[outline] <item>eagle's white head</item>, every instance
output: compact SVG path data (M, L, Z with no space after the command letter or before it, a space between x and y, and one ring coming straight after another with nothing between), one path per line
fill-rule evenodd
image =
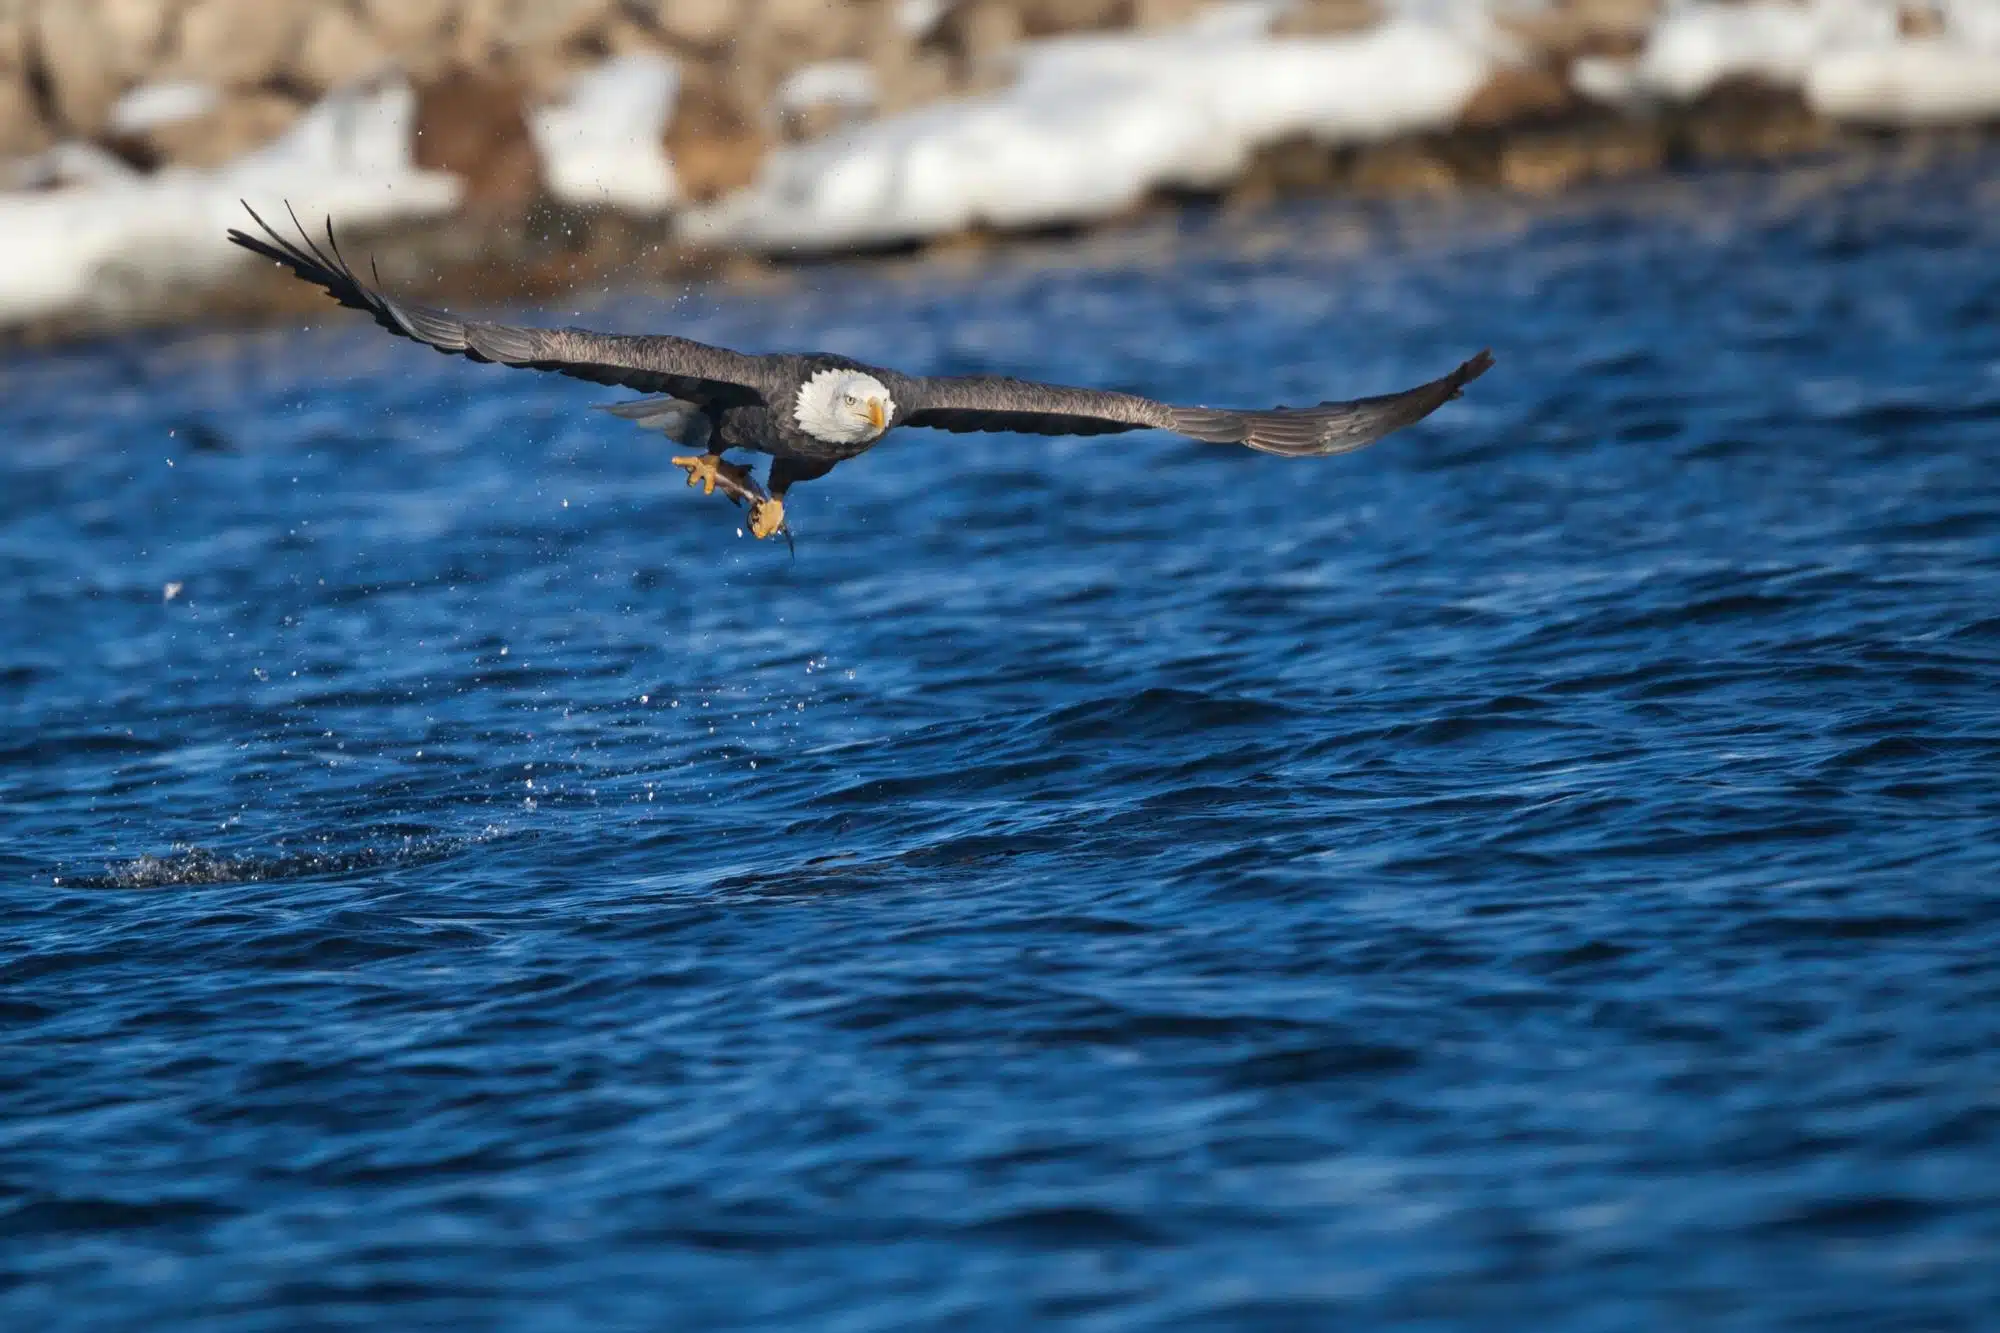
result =
M855 370L827 369L815 373L798 389L793 416L800 427L815 438L835 444L861 444L881 437L893 420L895 405L886 387L872 375Z

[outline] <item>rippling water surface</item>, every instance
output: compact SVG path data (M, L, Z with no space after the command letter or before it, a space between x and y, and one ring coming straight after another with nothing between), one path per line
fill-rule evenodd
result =
M1255 403L1399 388L1491 343L1500 362L1459 404L1369 453L1306 465L1144 436L1086 442L906 434L794 495L798 555L740 536L737 512L685 489L656 438L584 409L602 389L439 358L332 310L309 331L141 339L0 364L8 433L0 452L0 1319L9 1329L600 1328L1501 1328L1992 1328L2000 1287L2000 167L1979 157L1900 179L1710 179L1523 212L1301 213L1152 230L969 266L814 270L767 290L597 301L582 318L763 348L823 344L920 371L997 371Z

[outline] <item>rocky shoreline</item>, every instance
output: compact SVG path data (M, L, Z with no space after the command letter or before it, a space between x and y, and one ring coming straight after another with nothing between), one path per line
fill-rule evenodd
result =
M2000 116L2000 17L1982 29L1985 0L1662 5L1656 0L1554 0L1544 5L1329 0L1201 6L1192 0L753 0L0 0L0 146L15 188L0 192L0 227L21 238L11 271L0 267L0 339L37 342L168 322L254 320L319 308L316 295L232 256L214 224L235 198L307 200L301 215L331 214L378 259L384 279L417 298L509 302L585 287L731 277L804 256L916 250L990 236L1095 226L1192 200L1243 209L1298 195L1409 196L1487 190L1533 195L1715 163L1772 163L1879 150L1883 142L1976 143ZM909 180L944 182L912 196Z

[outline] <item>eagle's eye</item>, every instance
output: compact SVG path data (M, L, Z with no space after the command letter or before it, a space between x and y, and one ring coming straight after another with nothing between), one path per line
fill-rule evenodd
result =
M850 392L843 395L845 404L851 406L855 405L857 401L856 395Z

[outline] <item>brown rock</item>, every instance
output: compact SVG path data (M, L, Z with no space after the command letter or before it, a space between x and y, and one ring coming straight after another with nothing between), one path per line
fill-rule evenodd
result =
M1643 31L1651 26L1665 7L1664 0L1557 0L1554 10L1573 16L1577 21L1603 30L1622 29Z
M1528 136L1509 142L1502 147L1498 168L1499 181L1509 189L1532 194L1550 194L1593 177L1595 166L1590 144L1578 136L1570 135Z
M298 119L304 107L283 95L265 90L243 90L229 94L207 114L155 128L135 138L141 152L133 153L130 145L118 145L130 156L159 163L205 167L218 166L275 140Z
M710 136L668 135L668 146L675 173L685 196L696 203L710 202L753 182L770 145L766 137L753 128L735 134Z
M970 91L1005 82L1002 70L1007 53L1021 41L1026 32L1026 16L1006 0L971 0L957 5L931 30L925 45L946 55L955 82Z
M0 71L0 156L23 156L37 152L48 146L53 137L41 120L38 108L25 80L18 70Z
M0 0L0 74L10 74L25 68L32 37L32 15L25 0Z
M1475 93L1461 113L1459 123L1465 129L1486 129L1552 120L1576 109L1578 100L1568 81L1550 70L1534 67L1502 67L1494 72L1486 84Z
M526 88L520 81L461 69L418 87L415 123L414 159L419 166L453 172L464 178L467 200L472 205L498 209L523 208L541 192L539 161L525 120Z
M824 137L866 118L852 108L836 104L820 103L786 108L777 116L777 137L785 143L801 143Z
M80 2L45 6L37 15L32 39L48 88L53 110L69 131L86 135L97 133L120 90L121 78L95 5Z
M950 93L954 86L953 64L943 52L901 45L886 45L875 52L873 60L881 93L881 112L892 114L941 99Z
M1272 32L1282 35L1321 36L1349 33L1373 27L1383 19L1383 13L1377 0L1303 0L1281 15L1273 27Z
M1308 136L1291 136L1262 146L1254 151L1242 175L1230 187L1229 196L1234 204L1254 204L1289 195L1324 190L1334 183L1340 155L1321 142Z
M1659 172L1666 160L1667 141L1654 124L1635 122L1613 122L1582 129L1521 137L1505 146L1500 163L1501 182L1511 188L1546 195L1580 182L1595 180L1614 180Z
M1898 33L1905 38L1930 38L1944 35L1946 28L1945 18L1935 0L1905 0L1898 8Z
M1030 36L1054 35L1069 32L1113 30L1130 27L1132 18L1132 0L1015 0L1009 7L1017 14L1020 31Z
M1799 90L1775 86L1749 76L1726 77L1674 117L1671 150L1678 158L1708 161L1766 161L1808 153L1825 147L1835 135L1834 127L1811 111Z
M539 45L515 50L486 48L486 54L475 59L461 47L454 59L453 68L473 68L520 83L525 91L527 105L533 107L561 101L567 96L576 78L601 62L601 57L595 53L562 46Z
M1143 29L1182 24L1191 19L1203 7L1202 0L1130 0L1130 26Z
M706 64L686 64L675 108L664 142L683 192L695 202L708 202L752 182L770 145L759 117L748 112L730 78L717 66Z
M871 5L831 4L824 0L762 0L740 31L735 45L739 55L767 54L778 76L804 65L827 59L862 55L880 17Z
M1655 173L1664 166L1667 154L1666 142L1654 124L1629 122L1602 125L1588 136L1594 178L1610 180Z
M393 59L378 37L345 8L322 6L314 8L307 20L291 70L298 84L319 92L363 80L381 72Z
M784 78L800 67L826 60L854 56L868 49L882 14L871 6L832 5L824 0L763 0L753 9L747 9L742 23L725 50L708 61L726 72L730 101L760 121L771 112L774 93Z
M451 38L441 46L447 67L475 69L521 81L531 105L561 99L577 75L601 63L611 53L619 14L611 0L461 0Z
M750 23L778 31L798 33L836 20L837 11L853 7L829 3L825 0L755 0L754 4L744 4L745 17Z
M237 86L251 86L273 81L291 65L305 17L297 7L268 0L194 0L181 14L175 29L167 70L171 75Z
M1456 193L1460 187L1459 174L1445 157L1424 144L1412 142L1391 142L1361 149L1352 165L1351 180L1355 189L1369 193L1400 195L1444 195Z
M1581 55L1628 57L1637 55L1658 15L1660 0L1563 0L1542 9L1503 9L1496 14L1496 22L1545 57L1560 66Z
M174 6L155 0L79 0L83 8L92 12L97 36L113 69L124 79L136 81L154 69L160 57ZM63 7L62 0L45 0L41 7L44 12Z
M0 52L8 69L38 64L45 76L53 108L69 132L88 135L101 130L106 113L125 87L156 67L169 9L157 0L48 0L37 7L15 3L0 7L0 39L12 52Z
M670 56L675 54L663 34L654 26L625 9L615 13L603 26L595 40L602 45L608 55L615 56L639 52L648 52Z
M355 0L358 16L364 25L400 64L413 72L434 69L442 60L448 32L454 22L455 0Z
M632 8L643 10L660 31L675 42L699 48L714 48L726 45L738 29L739 0L652 0L651 5L637 4Z
M613 16L617 0L459 0L456 12L457 45L461 55L498 52L537 52L590 38Z
M620 7L618 0L515 0L515 40L519 45L585 43L600 41L607 26L617 17Z

